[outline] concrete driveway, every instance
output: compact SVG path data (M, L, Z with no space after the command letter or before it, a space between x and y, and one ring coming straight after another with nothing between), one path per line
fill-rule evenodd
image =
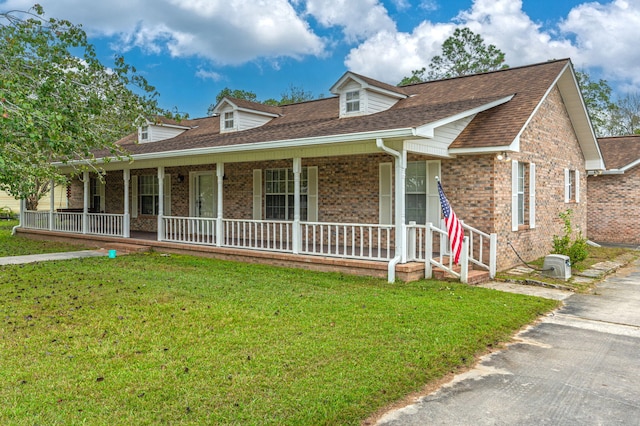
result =
M421 398L414 404L388 413L379 420L378 425L640 425L640 260L600 282L594 295L573 295L566 298L564 307L518 335L517 341L504 350L484 357L474 369L458 376L450 383L431 394Z

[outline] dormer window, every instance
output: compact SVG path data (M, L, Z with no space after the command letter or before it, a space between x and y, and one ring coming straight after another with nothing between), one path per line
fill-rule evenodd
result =
M143 141L145 141L149 139L149 127L145 125L141 127L140 139Z
M224 128L225 130L234 129L235 125L234 120L234 112L225 112L224 115Z
M346 99L346 113L360 112L360 93L359 89L354 91L350 91L345 93Z

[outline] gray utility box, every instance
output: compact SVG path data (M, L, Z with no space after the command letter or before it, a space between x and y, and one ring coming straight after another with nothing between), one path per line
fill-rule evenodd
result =
M543 274L550 277L563 279L567 280L571 278L571 265L570 258L565 255L555 254L551 254L546 256L544 260L543 267Z

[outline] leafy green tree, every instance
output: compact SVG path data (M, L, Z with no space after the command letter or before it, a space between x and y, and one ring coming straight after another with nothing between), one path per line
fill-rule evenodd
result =
M162 112L157 105L157 91L120 56L115 58L114 65L109 68L102 65L82 28L66 20L45 19L43 8L37 5L28 12L14 11L0 12L0 188L16 198L33 197L38 188L46 190L49 181L65 182L53 162L72 163L77 173L84 168L100 170L93 153L98 149L119 158L127 154L114 142L132 132L144 117L154 116Z
M451 36L445 40L442 46L442 54L433 57L429 66L429 71L425 77L426 68L414 70L411 76L403 78L399 85L403 85L425 81L462 76L508 68L505 62L505 54L493 44L486 45L483 38L478 34L473 33L470 29L466 28L457 28Z
M633 93L628 93L622 98L617 101L616 107L612 115L611 135L625 135L640 134L640 92L635 92Z
M589 74L583 71L576 71L576 76L579 87L583 96L584 102L597 137L613 135L615 125L613 124L612 119L617 112L618 106L611 100L612 90L607 81L602 79L595 81L592 80Z
M237 99L241 99L273 106L279 106L306 101L314 99L313 95L310 91L306 91L301 87L295 86L291 84L287 91L283 92L279 101L275 99L271 98L264 101L259 101L256 94L254 92L236 89L236 91L226 87L219 92L216 97L216 104L211 104L208 108L207 114L211 116L216 105L225 97L229 97Z

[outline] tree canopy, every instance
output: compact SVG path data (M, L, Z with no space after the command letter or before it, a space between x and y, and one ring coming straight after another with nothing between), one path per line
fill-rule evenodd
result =
M98 59L93 45L88 42L86 34L81 27L66 20L46 19L42 7L36 5L31 11L0 11L0 188L15 197L27 197L37 191L38 182L65 181L52 162L73 163L76 172L85 167L100 170L92 153L96 150L106 150L116 157L127 154L114 142L134 130L144 117L155 116L162 113L157 104L157 91L127 63L122 56L115 57L113 66L106 68Z
M275 106L279 106L312 100L315 98L310 91L305 91L303 87L290 84L289 89L281 93L281 98L279 101L275 99L271 98L263 101L259 101L257 96L254 92L236 89L233 90L227 87L221 90L216 96L216 103L209 106L207 112L209 116L213 115L213 111L215 107L223 98L228 97L245 100Z
M508 68L505 62L505 54L493 44L486 45L483 38L478 34L473 33L470 29L466 28L457 28L451 36L445 40L442 46L442 54L434 56L431 60L428 74L426 67L413 71L411 76L403 78L399 85L401 86L409 84L439 79L455 77Z

